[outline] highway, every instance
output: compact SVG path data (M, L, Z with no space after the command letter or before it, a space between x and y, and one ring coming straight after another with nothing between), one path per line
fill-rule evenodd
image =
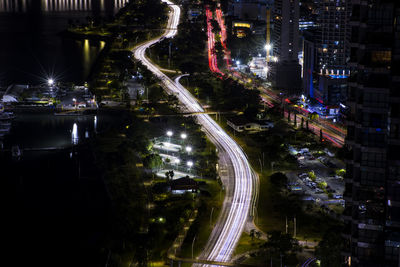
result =
M196 117L197 121L201 126L203 130L215 144L219 148L228 156L233 170L233 175L230 179L233 186L233 190L229 208L226 212L224 222L218 225L219 231L213 231L209 241L211 245L205 256L207 260L212 261L225 262L229 261L242 233L253 202L253 195L256 191L257 177L253 173L245 154L237 143L207 114L202 113L204 110L194 97L179 83L180 76L174 81L162 73L160 69L156 66L144 55L147 48L164 38L172 38L177 32L177 28L181 11L180 7L167 0L161 0L169 5L171 9L167 29L162 36L151 40L137 47L133 50L135 58L142 62L154 75L161 79L163 87L170 93L176 95L180 102L185 112L200 112Z

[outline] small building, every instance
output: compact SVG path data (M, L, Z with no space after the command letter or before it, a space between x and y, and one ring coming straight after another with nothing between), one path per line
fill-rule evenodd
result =
M188 17L189 21L196 20L201 14L202 16L202 13L201 9L194 8L190 8L188 11Z
M239 132L245 132L243 131L254 132L265 131L269 129L274 127L274 125L271 121L265 120L248 120L246 117L242 116L235 116L237 117L232 117L227 119L227 124L236 131Z
M250 33L253 28L253 23L252 23L248 21L233 21L232 24L232 30L234 35L236 35L236 37L241 38L245 37Z
M173 193L176 192L188 192L186 191L192 192L196 192L199 188L198 182L188 176L173 180L170 182L171 190Z

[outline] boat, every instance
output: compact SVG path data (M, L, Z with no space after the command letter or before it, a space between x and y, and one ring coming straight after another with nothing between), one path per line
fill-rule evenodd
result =
M1 112L0 115L0 121L2 121L11 120L15 118L15 115L11 112Z
M0 122L0 132L7 133L9 132L11 128L11 124L1 124Z

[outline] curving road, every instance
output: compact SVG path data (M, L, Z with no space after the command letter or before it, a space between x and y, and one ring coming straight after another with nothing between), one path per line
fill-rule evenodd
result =
M209 137L228 156L233 168L233 177L231 177L233 186L232 198L230 200L230 204L223 223L218 225L219 231L213 231L209 241L210 247L207 251L206 259L213 261L224 262L229 261L242 233L252 205L253 196L255 189L257 178L253 173L245 154L237 143L207 114L200 114L196 117L198 122ZM180 15L180 7L167 0L161 0L170 6L171 10L167 28L163 35L157 38L151 40L135 48L133 52L136 59L140 61L161 80L164 87L168 92L176 95L180 101L184 109L189 112L203 112L204 110L196 100L179 82L180 76L174 81L162 73L160 69L156 66L144 55L147 48L164 38L172 38L176 33Z

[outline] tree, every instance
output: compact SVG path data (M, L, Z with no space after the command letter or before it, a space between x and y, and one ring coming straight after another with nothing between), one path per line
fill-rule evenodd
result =
M280 188L284 187L287 183L287 179L286 175L281 172L276 172L270 176L271 183Z
M172 181L174 176L174 171L172 170L168 171L165 173L166 178L168 181Z
M341 235L339 234L341 231L340 227L335 227L326 231L322 239L319 243L316 249L316 255L318 259L320 259L322 267L332 267L343 266L343 262L341 254L343 247L343 241Z
M212 31L214 34L220 34L221 30L221 29L218 22L216 20L212 19L211 21Z
M280 231L273 230L267 233L267 240L262 246L265 250L266 254L276 261L283 259L286 264L289 258L293 260L296 253L302 250L297 240L293 238L290 234L285 234Z
M250 230L250 234L249 234L251 238L252 241L254 241L255 233L256 232L255 229L251 229L253 230Z
M257 231L255 231L255 234L256 238L260 239L261 235L261 232Z

